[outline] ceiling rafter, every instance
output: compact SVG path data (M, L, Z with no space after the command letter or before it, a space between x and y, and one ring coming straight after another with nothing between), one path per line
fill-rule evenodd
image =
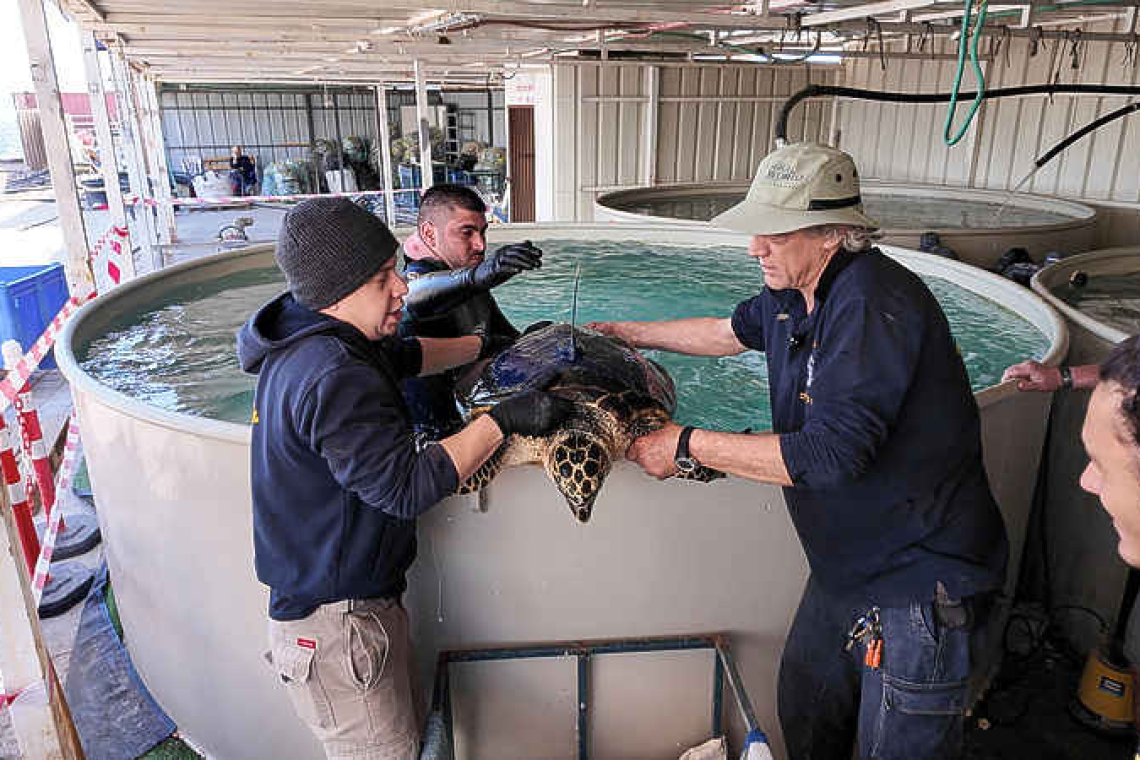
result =
M902 35L959 33L960 0L747 0L741 2L674 0L448 0L436 4L416 0L273 0L185 0L177 5L165 0L53 0L102 40L115 44L133 65L164 81L265 81L282 78L346 78L355 81L410 72L414 57L433 67L433 76L451 75L458 68L487 71L526 61L545 62L585 49L583 57L623 54L662 61L687 57L765 61L753 54L779 46L788 51L811 46L779 44L788 35L811 29L810 39L820 38L819 52L855 55L850 42L868 36L868 19L876 19L875 29L887 40ZM1066 0L1014 0L1009 4L990 8L1032 9L1032 30L1016 19L985 27L984 35L1063 37L1076 24L1103 21L1140 4L1140 0L1106 0L1094 9ZM1122 41L1129 35L1100 31L1083 33L1084 41ZM886 50L886 58L898 57L903 51Z

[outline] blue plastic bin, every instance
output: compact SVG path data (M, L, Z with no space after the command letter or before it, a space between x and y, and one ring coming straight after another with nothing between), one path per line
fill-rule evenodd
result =
M69 295L63 266L59 264L17 267L0 267L0 341L17 340L25 352L32 346L68 299ZM47 355L40 364L41 369L56 368L53 351Z
M419 188L421 183L420 176L420 168L418 165L398 164L399 184L402 189ZM441 184L447 181L447 173L445 164L433 163L433 184Z

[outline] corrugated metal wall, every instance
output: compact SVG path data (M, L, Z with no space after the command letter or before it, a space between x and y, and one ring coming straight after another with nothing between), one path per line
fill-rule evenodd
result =
M555 179L555 213L559 220L591 221L594 195L609 190L655 184L748 181L761 157L773 147L773 125L780 101L808 84L834 81L835 67L728 65L653 66L644 64L605 63L554 66L555 150L559 172ZM831 104L811 101L797 112L788 130L793 139L825 139L831 125Z
M844 100L839 107L840 146L853 154L867 177L995 189L1012 189L1028 174L1035 159L1076 129L1129 102L1125 96L1073 96L1055 95L985 101L968 135L955 147L947 149L941 138L947 105L893 105ZM1126 205L1111 212L1118 229L1104 228L1105 244L1134 238L1140 231L1140 191L1140 116L1118 120L1081 140L1044 167L1023 189L1028 192ZM988 88L1048 82L1058 71L1061 83L1140 84L1140 66L1126 64L1125 44L1084 42L1078 47L1077 68L1072 68L1072 42L1041 42L1034 57L1028 39L1014 39L986 67ZM949 91L955 67L954 61L892 60L884 73L877 60L861 59L845 64L847 86L910 91ZM1124 19L1086 25L1086 31L1126 32ZM962 90L976 89L972 76L967 70ZM955 52L954 43L943 40L940 52ZM959 106L960 119L967 109Z
M375 94L369 90L202 90L171 87L160 92L161 119L169 162L173 169L181 170L183 157L209 158L228 155L231 145L241 145L247 154L256 155L259 168L284 158L305 156L313 140L317 138L335 139L339 131L340 136L359 135L373 139L375 134Z

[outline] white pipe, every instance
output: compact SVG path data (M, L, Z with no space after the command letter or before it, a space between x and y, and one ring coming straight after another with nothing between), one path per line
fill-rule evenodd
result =
M430 130L427 118L427 108L428 108L423 69L420 61L416 59L413 63L414 69L417 116L421 162L421 190L425 191L433 185L433 175L432 152L430 140Z
M377 131L383 161L385 198L385 205L389 227L396 227L396 219L394 197L393 169L391 155L391 142L387 108L387 90L384 84L375 86L376 98L376 109Z

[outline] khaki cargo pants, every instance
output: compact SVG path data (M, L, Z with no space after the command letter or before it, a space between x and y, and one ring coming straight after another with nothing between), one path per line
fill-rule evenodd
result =
M297 714L323 745L329 760L411 760L419 756L418 704L414 695L407 613L395 599L342 601L323 605L306 618L294 621L269 621L269 637L273 667L287 691Z

